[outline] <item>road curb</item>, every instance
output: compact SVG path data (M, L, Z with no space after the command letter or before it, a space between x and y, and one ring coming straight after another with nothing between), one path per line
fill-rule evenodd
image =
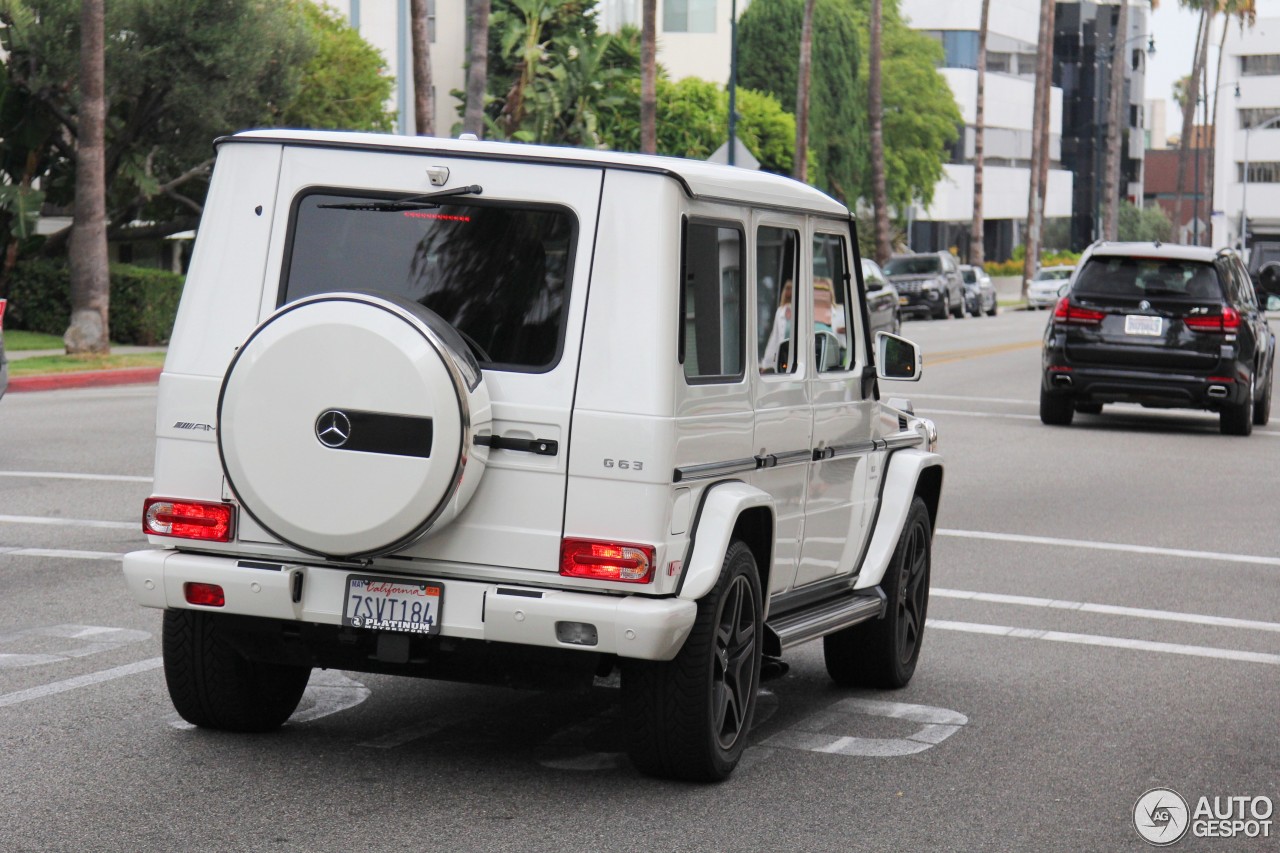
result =
M139 384L148 384L157 382L162 368L132 368L109 370L75 372L19 377L10 377L8 392L42 391L72 388L93 387Z

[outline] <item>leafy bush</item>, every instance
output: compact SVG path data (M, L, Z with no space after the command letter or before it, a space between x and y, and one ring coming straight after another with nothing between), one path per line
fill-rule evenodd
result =
M115 263L111 267L110 321L111 339L120 344L154 345L167 343L172 330L184 277L167 271ZM34 259L20 262L11 273L6 321L13 328L61 336L66 331L70 316L70 271L64 261Z

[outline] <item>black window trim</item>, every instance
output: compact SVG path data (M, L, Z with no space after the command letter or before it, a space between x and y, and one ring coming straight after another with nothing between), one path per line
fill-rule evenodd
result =
M852 241L848 228L848 222L835 221L831 223L834 230L822 230L820 220L814 220L813 236L824 234L837 237L840 241L844 256L846 269L842 278L846 296L845 309L845 318L847 326L852 325L855 296L859 297L858 301L862 307L858 314L865 314L865 307L860 293L854 294L855 281L854 276L861 277L860 268L856 272L848 268L851 254L860 267L857 257L858 253L849 251ZM823 371L815 362L814 369L814 377L828 379L853 375L857 371L856 342L851 342L849 349L851 364L847 367ZM811 302L812 301L813 275L811 258L809 276ZM849 329L849 335L853 336L853 329Z
M569 323L568 305L573 293L575 268L580 230L580 222L574 210L566 205L543 202L503 199L486 199L469 196L442 198L439 206L487 206L549 211L567 215L570 226L569 243L566 260L565 279L565 307L561 314L554 357L547 365L539 366L520 365L500 362L490 363L482 361L477 353L476 360L482 370L537 375L553 372L563 360ZM298 215L303 201L311 195L334 195L355 200L394 201L414 192L409 190L399 192L326 185L308 185L299 189L290 202L290 208L275 304L277 310L285 305L292 262ZM389 291L353 288L353 292L384 293Z

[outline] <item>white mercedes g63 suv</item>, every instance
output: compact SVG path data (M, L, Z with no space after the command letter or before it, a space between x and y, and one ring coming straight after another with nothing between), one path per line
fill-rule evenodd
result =
M886 333L870 338L854 225L846 208L809 186L775 175L676 159L461 140L297 131L253 131L218 140L215 172L159 389L154 490L142 513L151 548L126 555L123 572L138 603L163 610L163 655L168 691L179 714L194 725L234 731L269 731L293 714L314 667L508 684L585 684L619 669L632 760L645 773L699 781L726 778L746 747L764 657L821 636L829 675L838 683L901 687L912 677L921 647L942 471L933 424L881 399L878 379L918 379L921 361L916 345Z

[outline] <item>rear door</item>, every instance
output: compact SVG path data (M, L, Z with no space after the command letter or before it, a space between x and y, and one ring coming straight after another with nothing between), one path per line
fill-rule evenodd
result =
M459 518L400 553L405 557L556 572L565 501L568 436L602 176L601 169L453 158L425 152L399 153L334 151L320 148L285 148L277 199L278 229L286 238L275 240L269 268L281 269L278 291L268 283L261 314L311 293L336 290L374 290L418 302L438 313L466 337L483 369L492 404L492 432L515 446L523 440L536 450L493 448L475 494ZM437 207L386 210L378 203L468 185L480 185L481 192L441 199ZM428 183L428 172L449 175L442 188ZM378 382L372 375L354 381Z

